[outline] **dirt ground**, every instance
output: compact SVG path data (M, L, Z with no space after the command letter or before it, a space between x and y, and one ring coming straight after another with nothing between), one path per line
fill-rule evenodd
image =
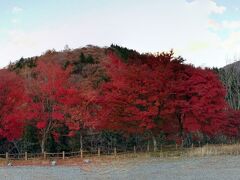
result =
M0 169L0 179L13 180L39 180L43 179L54 180L62 180L101 179L151 179L158 179L165 180L178 179L182 180L203 179L225 179L229 180L234 179L240 179L240 156L221 156L182 158L166 158L148 157L143 155L136 157L108 157L81 159L75 159L57 160L57 166L51 166L49 160L38 162L40 161L22 161L12 162L12 166L2 166Z

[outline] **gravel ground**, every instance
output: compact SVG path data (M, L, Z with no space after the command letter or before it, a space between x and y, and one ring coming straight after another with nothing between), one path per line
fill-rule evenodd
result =
M79 167L65 167L61 166L49 167L31 167L27 166L23 167L8 167L0 168L0 179L3 180L73 180L90 179L88 180L97 179L125 179L123 180L132 179L154 179L169 180L173 179L184 180L189 180L208 179L215 180L224 179L229 180L234 179L240 179L240 156L220 156L216 157L193 158L183 159L156 159L152 158L145 160L141 160L133 159L122 162L113 162L103 166L92 167L90 170L84 170Z

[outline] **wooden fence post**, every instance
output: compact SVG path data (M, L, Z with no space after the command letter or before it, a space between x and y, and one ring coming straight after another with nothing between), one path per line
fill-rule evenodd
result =
M28 155L26 151L25 154L25 160L28 160Z
M98 148L98 154L99 158L101 153L100 152L100 148Z
M65 151L63 151L62 154L62 158L64 161L65 157Z
M116 147L114 147L114 155L116 158L117 152Z
M6 153L6 161L10 160L9 159L9 155L7 151Z
M80 152L80 157L83 158L83 151L81 147Z

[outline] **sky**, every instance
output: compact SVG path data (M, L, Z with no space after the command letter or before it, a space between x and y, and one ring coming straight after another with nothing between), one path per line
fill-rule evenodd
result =
M165 51L174 50L176 56L181 56L186 59L186 63L190 63L196 66L207 67L222 67L229 63L233 62L240 59L240 0L129 0L22 0L0 0L0 67L4 67L22 57L29 57L43 54L47 49L63 50L66 44L71 48L76 48L83 47L90 44L102 47L109 46L113 43L136 50L142 53L149 52L155 53Z

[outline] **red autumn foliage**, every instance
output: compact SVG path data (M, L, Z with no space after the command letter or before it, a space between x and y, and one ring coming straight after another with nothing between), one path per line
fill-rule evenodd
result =
M204 70L197 68L192 69L192 74L190 78L184 83L186 91L185 93L188 97L188 101L187 107L183 108L183 128L188 132L195 131L197 130L205 134L210 135L214 135L218 133L223 133L223 128L226 124L225 113L227 106L224 98L226 94L226 92L223 86L219 80L216 74L209 70Z
M23 80L14 73L3 69L4 70L0 70L0 108L0 138L6 138L10 141L16 140L22 136L23 129L25 124L24 121L26 117L24 112L26 109L26 101L27 99L25 95L25 92Z
M30 118L32 123L36 123L36 127L40 130L41 138L41 147L43 152L47 139L50 134L53 134L55 139L59 137L56 132L57 128L67 125L65 121L66 107L69 104L71 104L72 98L75 98L72 93L72 87L70 86L69 79L70 74L68 70L61 69L63 68L55 63L49 62L51 63L45 62L39 62L37 67L32 71L35 73L35 77L31 81L29 84L29 95L32 100L29 104L29 110Z
M91 104L91 102L95 96L95 95L89 88L89 91L84 90L84 91L77 85L75 84L70 85L73 87L67 91L68 95L64 98L66 98L64 101L64 110L67 115L66 118L65 125L70 129L68 130L72 131L71 136L81 129L85 128L85 127L88 123L89 114L87 110L87 107L90 102Z
M165 109L163 112L163 116L165 115L170 119L175 120L175 124L177 125L176 130L181 137L186 133L200 132L210 136L215 135L218 133L223 133L223 128L227 122L225 117L226 109L227 105L224 98L226 93L223 86L216 75L211 71L206 69L194 68L190 66L185 66L184 71L179 72L178 77L174 82L174 86L171 87L171 91L175 94L169 98L165 105Z
M240 112L239 110L235 110L229 107L227 111L226 112L225 118L226 122L225 126L224 127L224 134L225 134L230 137L235 137L239 138L240 136Z
M61 135L71 137L75 136L77 131L81 131L84 128L99 130L108 130L122 132L126 134L142 134L146 132L154 136L164 133L169 140L174 140L179 144L187 134L203 134L209 136L213 136L219 134L223 134L233 137L239 137L239 126L240 128L239 112L229 108L225 101L225 89L217 77L211 70L198 68L184 64L182 59L174 57L172 52L168 53L163 53L157 56L149 55L138 55L132 56L128 62L124 62L116 56L112 54L99 64L77 64L78 68L80 74L71 74L74 63L65 66L66 69L62 68L65 57L62 57L62 62L58 64L58 55L55 51L54 54L47 54L46 58L36 62L38 66L30 70L30 75L23 80L20 76L6 70L0 70L0 138L6 138L11 141L21 138L23 129L25 125L25 119L28 119L27 123L36 126L38 130L38 137L41 142L43 152L47 139L51 136L57 141ZM65 134L60 134L58 130L62 127L69 127ZM92 88L93 81L98 80L105 80L94 84L96 89ZM73 63L77 57L77 54L71 57ZM193 135L193 139L198 140L199 137ZM109 77L97 77L105 74ZM23 89L26 84L27 93ZM102 68L92 68L98 66ZM94 77L89 75L94 74Z
M106 129L128 133L137 133L150 132L155 135L163 132L170 137L183 137L184 134L198 132L210 135L223 132L223 128L227 122L225 117L226 105L224 98L225 94L225 90L215 74L211 71L198 68L183 64L182 58L174 58L172 53L164 53L157 57L149 56L145 62L126 64L115 56L111 55L111 62L105 65L108 74L111 80L102 85L97 102L99 106L93 117L95 117L93 124L100 129Z
M103 84L98 101L100 108L97 118L98 122L96 125L99 128L103 128L130 133L144 133L146 130L158 133L161 131L162 125L162 118L159 116L163 105L169 92L165 85L170 80L169 78L173 75L170 65L181 64L180 59L173 59L170 55L166 54L156 58L157 57L150 56L145 63L129 64L125 64L115 56L111 55L112 61L106 65L107 71L111 81Z

